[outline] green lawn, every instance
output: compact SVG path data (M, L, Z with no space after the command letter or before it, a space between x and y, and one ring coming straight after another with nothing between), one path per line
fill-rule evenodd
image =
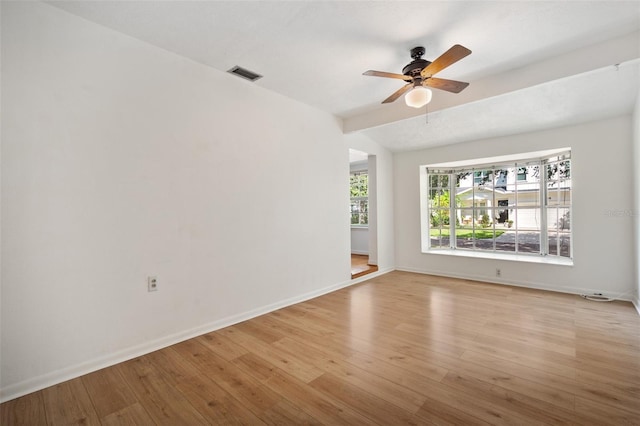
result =
M491 229L475 229L475 239L490 239L494 237L493 230ZM456 229L456 238L473 238L473 229ZM449 228L443 228L441 234L439 229L430 229L430 236L438 236L449 237ZM499 230L495 230L495 238L501 235L506 231Z

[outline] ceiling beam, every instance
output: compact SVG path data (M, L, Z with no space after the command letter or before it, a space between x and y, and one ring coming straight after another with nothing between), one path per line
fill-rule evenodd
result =
M551 81L640 58L640 32L635 32L624 36L606 41L525 66L472 81L469 87L459 94L452 94L447 92L436 90L432 102L427 106L430 112L446 109L515 91ZM423 115L426 110L409 108L402 101L380 106L372 111L343 118L343 132L350 133Z

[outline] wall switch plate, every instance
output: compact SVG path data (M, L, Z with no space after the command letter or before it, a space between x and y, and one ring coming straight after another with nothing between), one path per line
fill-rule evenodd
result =
M158 287L158 283L157 278L156 276L149 276L147 280L148 288L148 292L157 291Z

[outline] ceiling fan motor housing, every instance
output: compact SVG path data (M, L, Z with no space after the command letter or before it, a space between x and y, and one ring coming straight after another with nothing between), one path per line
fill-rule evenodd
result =
M403 68L403 74L408 76L415 77L420 74L423 69L432 62L425 60L421 58L425 53L425 48L421 46L411 48L410 54L414 60Z
M414 77L420 74L423 69L432 62L422 59L416 59L410 63L403 68L403 74L409 76Z

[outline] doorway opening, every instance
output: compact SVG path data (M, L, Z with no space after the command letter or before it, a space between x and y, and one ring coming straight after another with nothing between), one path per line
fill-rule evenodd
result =
M351 225L350 229L351 235L351 275L352 279L377 271L377 225L376 202L376 161L375 156L357 150L349 149L350 163L350 211Z

